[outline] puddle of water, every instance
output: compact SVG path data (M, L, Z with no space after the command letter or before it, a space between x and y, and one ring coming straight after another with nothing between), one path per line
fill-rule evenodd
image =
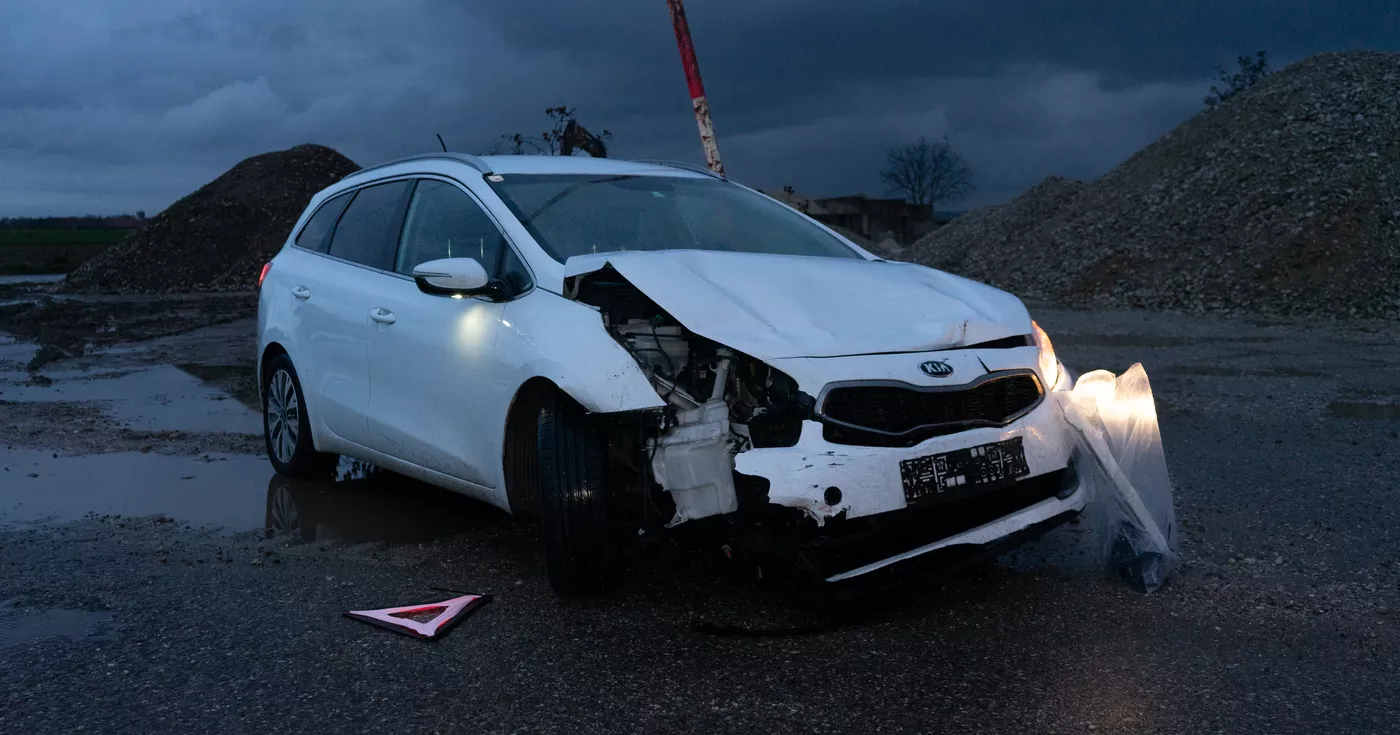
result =
M391 473L373 472L367 474L345 473L350 479L331 481L306 481L275 475L267 482L265 532L266 537L288 536L310 541L330 540L399 543L425 541L484 526L509 524L510 517L498 509L453 493Z
M51 609L20 613L12 612L0 606L0 650L11 647L33 643L55 637L78 639L89 637L114 618L111 613L64 609Z
M231 455L210 455L211 460L132 452L81 456L54 456L49 452L26 450L0 450L0 527L71 521L93 514L135 517L164 516L199 527L216 527L233 532L263 530L266 536L289 535L311 540L410 542L423 541L475 528L511 522L507 514L477 501L352 460L342 460L338 479L321 481L300 480L273 474L266 458Z
M31 343L17 341L0 332L0 366L4 371L0 379L25 379L26 375L24 368L37 353L39 347Z
M217 387L260 414L261 408L260 396L256 380L256 368L254 363L241 365L222 365L180 364L175 367L192 375L208 385Z
M1328 404L1327 415L1338 418L1362 419L1371 420L1389 420L1400 421L1400 404L1385 404L1335 401Z
M31 284L47 284L63 282L66 278L66 274L61 273L57 274L37 274L15 275L0 275L0 285Z
M1168 368L1168 372L1181 375L1189 375L1213 377L1328 377L1327 373L1285 366L1268 368L1244 368L1215 365L1176 365Z
M0 526L76 520L88 514L113 514L127 516L165 515L198 526L218 526L233 531L255 530L264 527L264 482L271 470L266 458L232 455L210 455L214 461L135 452L80 456L54 456L49 452L26 450L0 450Z
M262 434L261 416L223 391L208 385L194 375L170 365L158 365L137 370L60 371L43 373L54 381L52 385L18 384L28 376L7 374L11 385L0 387L0 400L20 402L60 401L106 401L114 415L128 428L153 431L218 432Z

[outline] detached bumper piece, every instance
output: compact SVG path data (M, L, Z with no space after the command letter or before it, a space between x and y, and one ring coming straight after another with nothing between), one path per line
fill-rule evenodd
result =
M1078 516L1083 504L1067 501L1079 491L1079 480L1073 464L1061 470L1018 481L1009 481L983 489L972 495L947 501L918 503L905 510L848 520L832 533L809 542L801 554L811 570L829 583L859 576L905 560L946 549L964 556L996 555Z

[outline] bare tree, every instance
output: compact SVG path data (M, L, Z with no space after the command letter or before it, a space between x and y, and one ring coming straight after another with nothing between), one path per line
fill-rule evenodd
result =
M886 169L879 175L890 192L898 194L911 203L932 208L939 202L961 200L973 187L971 170L962 157L954 151L946 137L931 143L923 138L916 142L892 147L886 153Z
M493 146L489 154L509 154L520 155L528 153L543 155L572 155L576 151L582 151L594 157L607 158L606 141L611 139L611 134L607 129L598 135L592 134L576 121L574 109L564 106L548 108L545 112L552 120L552 127L536 137L523 135L519 133L503 134Z
M1271 73L1265 51L1259 50L1253 59L1247 56L1237 56L1238 71L1230 75L1223 69L1218 68L1218 85L1212 85L1210 91L1203 102L1209 107L1214 107L1259 82Z

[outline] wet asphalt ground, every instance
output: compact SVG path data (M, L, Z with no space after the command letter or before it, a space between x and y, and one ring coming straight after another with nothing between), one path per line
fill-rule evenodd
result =
M597 600L559 602L545 585L532 529L480 504L346 463L343 482L305 483L274 477L263 457L243 368L250 363L253 325L246 318L140 342L114 340L27 370L39 347L0 336L0 733L15 732L990 732L1101 733L1400 732L1400 339L1387 325L1035 310L1068 365L1121 371L1140 360L1153 381L1182 532L1184 569L1165 589L1144 597L1095 573L1078 527L1068 526L996 563L954 573L917 565L838 589L815 589L755 576L689 536L633 550L620 590ZM346 619L342 611L433 601L453 595L432 587L489 593L495 598L436 642L418 641ZM755 627L840 623L812 636L720 637L693 630L696 622Z

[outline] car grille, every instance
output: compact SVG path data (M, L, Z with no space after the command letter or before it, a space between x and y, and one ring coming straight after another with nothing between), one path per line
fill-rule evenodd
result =
M1044 398L1041 384L1032 372L991 373L970 386L921 388L915 386L880 384L846 385L829 389L821 408L825 438L834 443L873 446L912 446L930 437L980 426L1002 426L1029 412Z

